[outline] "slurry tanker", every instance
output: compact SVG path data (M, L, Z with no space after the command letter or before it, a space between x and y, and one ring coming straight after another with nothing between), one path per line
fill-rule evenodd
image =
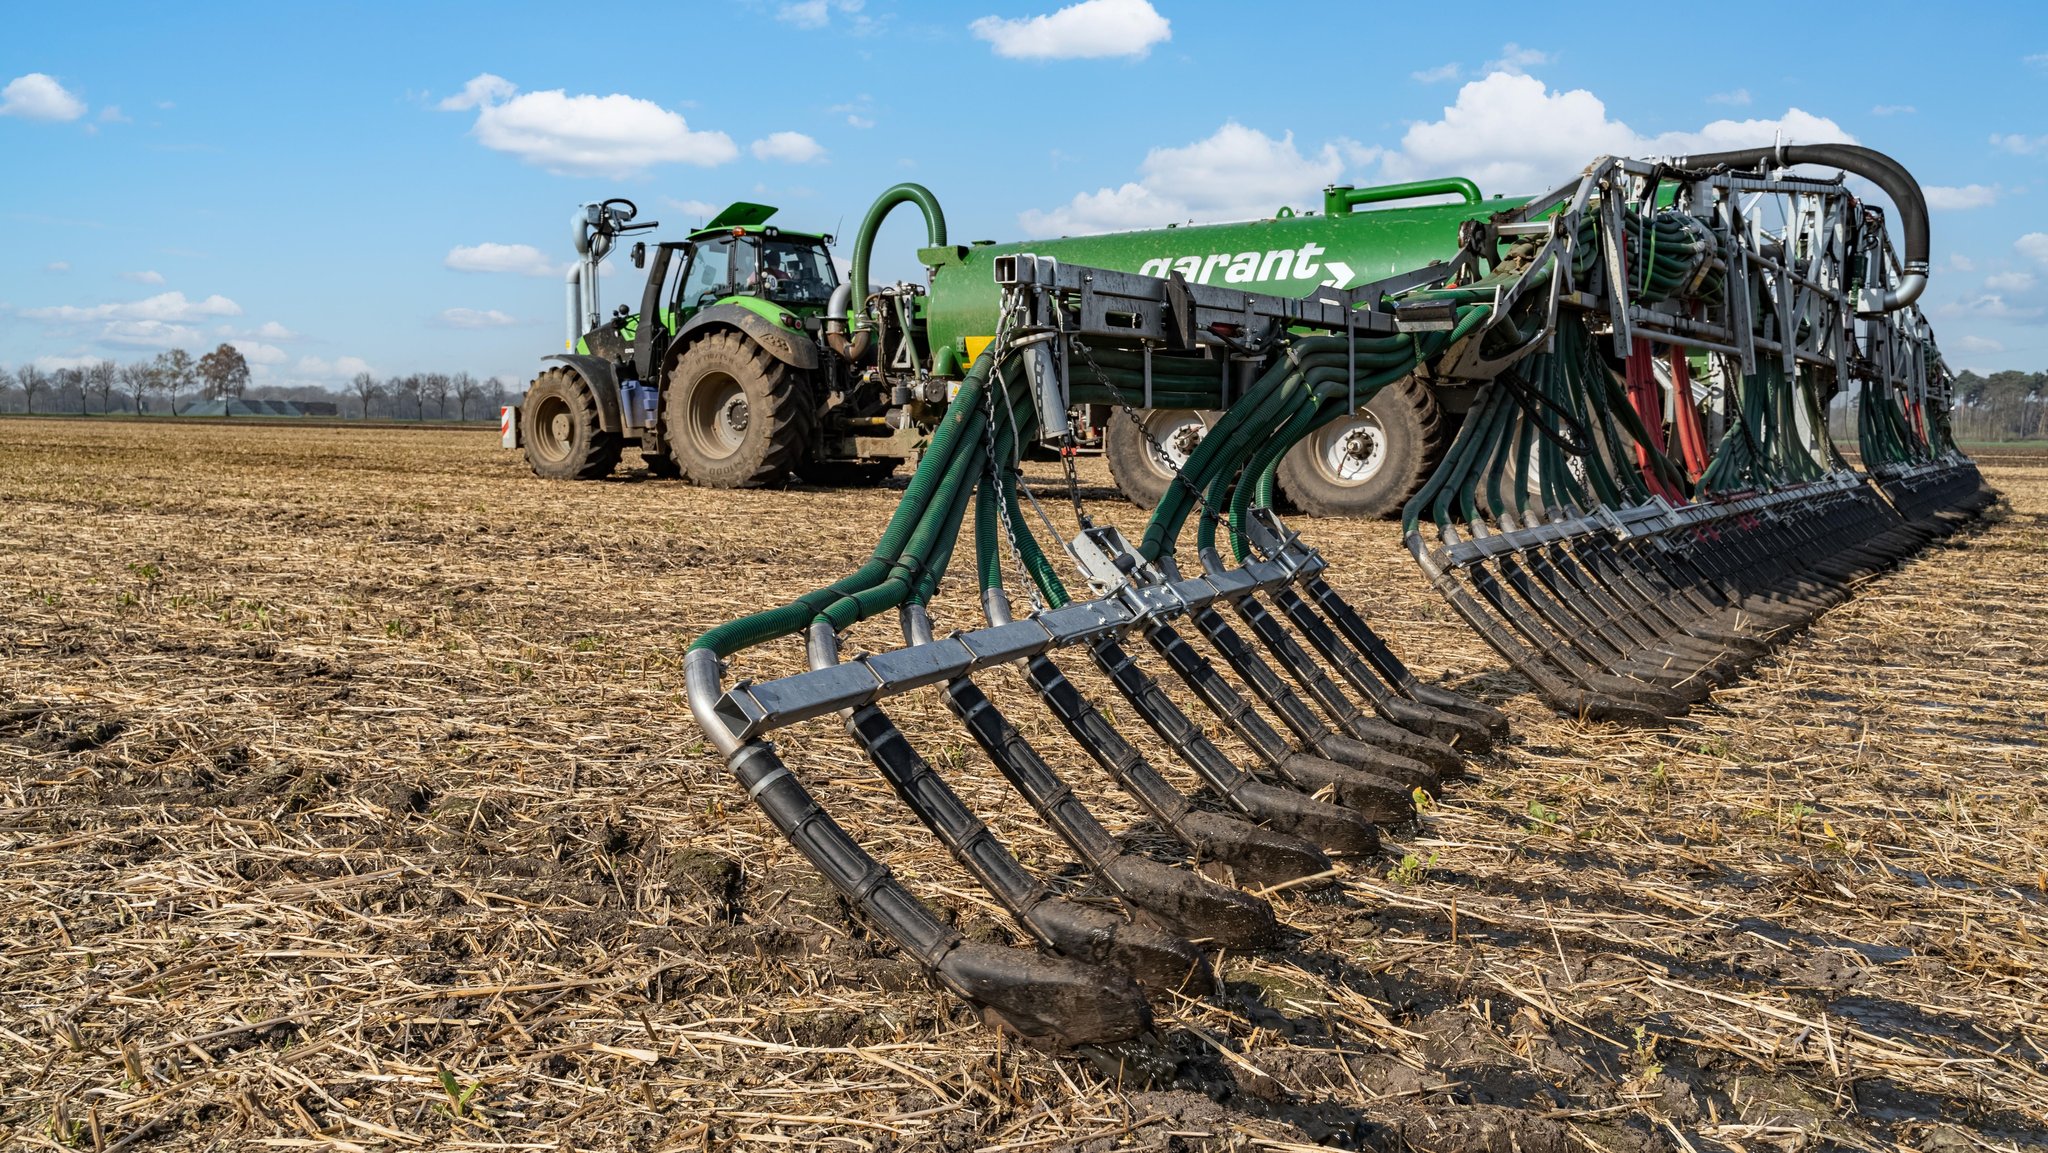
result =
M774 232L759 206L736 206L684 241L635 252L648 271L639 309L596 323L591 256L631 223L627 205L599 206L578 280L572 348L537 386L560 458L533 458L549 475L600 474L626 436L701 483L748 485L816 466L877 469L914 453L918 461L871 552L837 580L788 599L768 599L690 639L683 661L687 706L740 789L899 954L989 1021L1044 1046L1085 1048L1115 1072L1171 1065L1153 1010L1221 992L1213 955L1278 948L1286 938L1266 893L1334 882L1340 861L1373 859L1381 840L1511 734L1499 678L1440 685L1403 661L1356 602L1397 575L1340 573L1279 516L1285 496L1313 512L1365 507L1343 464L1377 452L1415 570L1545 703L1585 723L1660 726L1707 701L1864 582L1966 524L1995 498L1948 434L1953 382L1918 303L1930 270L1929 218L1918 182L1887 155L1849 145L1781 145L1687 157L1594 159L1576 179L1531 200L1485 200L1466 182L1329 190L1321 215L1010 245L951 243L935 196L916 184L888 189L860 223L846 284L830 283L820 236ZM966 937L929 899L955 899L957 878L909 885L827 812L808 784L848 769L777 748L777 732L828 717L1017 931L1016 945ZM1028 449L1071 447L1084 412L1104 421L1119 482L1152 512L1134 539L1090 517L1072 471L1040 497L1019 467ZM929 285L870 283L871 250L886 216L904 205L923 215ZM953 780L990 772L1016 794L1000 825L1035 820L1065 851L1032 866L1007 846ZM891 710L929 693L960 727L929 760L930 709L906 732ZM1844 393L1855 399L1857 466L1831 440L1825 406ZM802 657L806 672L755 680L768 645ZM944 582L970 539L977 595ZM1105 823L1081 797L1127 798L1132 811ZM1010 717L1042 708L1057 722L1031 738ZM1890 204L1859 196L1845 175L1864 177ZM874 790L838 788L851 804L880 804ZM1370 419L1379 450L1348 440ZM1080 755L1046 757L1048 741L1073 742Z
M997 1025L1045 1045L1091 1047L1118 1071L1159 1061L1152 1006L1219 991L1211 954L1276 948L1284 934L1263 891L1329 882L1335 860L1377 855L1380 828L1412 825L1419 805L1511 733L1498 703L1428 681L1399 657L1352 600L1393 574L1339 574L1275 510L1284 490L1314 508L1295 455L1393 398L1463 414L1434 468L1424 453L1400 515L1417 571L1545 702L1588 723L1658 726L1706 701L1867 579L1967 523L1994 498L1946 430L1953 382L1916 303L1929 274L1929 224L1919 184L1890 157L1852 145L1785 145L1692 157L1596 159L1577 179L1530 201L1482 201L1465 185L1456 205L1349 212L1357 203L1444 189L1332 190L1324 216L1006 246L949 244L937 202L914 184L890 189L862 221L848 283L827 298L817 336L896 428L933 430L875 549L837 581L712 627L691 640L684 662L689 708L744 793L899 952ZM814 767L771 742L782 728L835 717L878 775L1016 925L1022 947L970 940L842 827L806 788ZM1040 501L1018 466L1027 447L1071 444L1075 411L1106 405L1163 468L1156 490L1137 489L1126 456L1118 474L1153 510L1137 540L1091 518L1073 481ZM992 769L1072 857L1035 872L1007 847L948 778ZM869 250L887 212L907 203L925 216L930 287L869 285ZM928 761L891 713L906 696L936 694L981 758ZM1099 773L1127 797L1147 836L1121 839L1083 803L1069 775ZM1825 404L1846 391L1855 396L1860 469L1830 439ZM762 645L801 649L809 671L759 681L746 676ZM1202 413L1200 440L1161 445L1147 412ZM970 524L978 598L940 591ZM1010 716L1046 709L1054 737L1029 739ZM1846 172L1874 183L1891 207L1857 197ZM1047 758L1046 741L1073 741L1085 756Z
M1331 186L1318 213L1279 208L1273 218L1011 244L952 245L936 197L918 185L893 188L871 210L856 240L849 283L840 284L825 249L831 237L776 229L768 206L735 204L680 242L634 246L634 265L645 270L639 305L601 318L595 297L599 266L616 236L654 226L633 221L632 203L617 199L584 209L572 220L580 262L570 275L569 346L529 388L515 435L539 475L588 479L608 474L632 440L653 470L717 488L774 484L793 474L825 482L875 481L921 450L954 382L994 333L1000 298L987 270L995 257L1024 250L1071 263L1300 298L1320 288L1345 288L1453 257L1464 225L1522 202L1484 199L1471 180L1452 178L1367 188ZM1390 515L1432 469L1471 394L1418 382L1387 392L1304 443L1282 464L1280 483L1294 503L1315 515ZM1148 509L1220 413L1136 398L1132 406L1097 404L1082 415L1097 430L1116 481L1129 498ZM870 285L868 271L876 230L891 208L907 202L923 210L929 239L919 256L931 272L930 284ZM645 315L661 316L651 341L635 342Z

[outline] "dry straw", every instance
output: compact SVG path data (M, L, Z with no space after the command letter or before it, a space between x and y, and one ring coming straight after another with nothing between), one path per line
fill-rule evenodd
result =
M1224 958L1229 996L1162 1003L1163 1027L1186 1062L1181 1088L1140 1088L1135 1071L1009 1047L879 946L730 786L680 702L682 645L701 628L851 568L887 515L892 491L711 493L655 481L542 485L475 433L0 422L0 1148L822 1149L1305 1148L1319 1141L1512 1150L2012 1148L2048 1135L2048 840L2042 814L2048 630L2048 456L1997 454L1987 470L2012 501L1998 524L1880 580L1714 706L1664 733L1587 728L1552 716L1429 593L1385 524L1313 524L1339 581L1421 671L1509 708L1519 735L1373 860L1349 863L1331 885L1272 894L1299 942L1269 955ZM786 734L783 754L857 833L972 934L1004 938L1005 922L898 805L845 737L823 722ZM1082 892L1059 845L1008 799L936 698L909 697L891 713L1029 862ZM1011 676L986 684L1113 826L1169 853ZM1097 513L1133 525L1096 465L1085 472ZM778 649L743 660L755 677L795 670L801 655ZM966 624L954 586L941 625ZM1171 759L1111 712L1163 768ZM852 647L893 643L869 626Z

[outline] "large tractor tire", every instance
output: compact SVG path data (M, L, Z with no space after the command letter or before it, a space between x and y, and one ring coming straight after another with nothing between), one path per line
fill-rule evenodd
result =
M1410 377L1383 389L1361 410L1318 429L1282 458L1277 477L1287 497L1304 512L1319 517L1385 518L1397 515L1434 469L1443 451L1444 417L1428 387Z
M526 458L535 475L551 479L598 480L611 474L619 462L624 442L619 435L601 430L597 402L578 374L564 366L543 371L529 389L521 410L522 436Z
M718 332L704 338L685 350L673 369L666 392L664 420L669 449L685 480L712 489L758 487L781 483L804 458L818 425L809 387L800 375L737 332Z
M1116 484L1125 496L1141 508L1152 509L1174 481L1174 477L1214 422L1214 414L1194 410L1166 409L1134 410L1120 407L1111 413L1103 435L1104 453Z

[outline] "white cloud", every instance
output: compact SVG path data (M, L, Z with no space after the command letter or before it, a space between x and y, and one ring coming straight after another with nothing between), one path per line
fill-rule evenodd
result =
M1153 45L1171 40L1170 22L1157 12L1148 0L1083 0L1049 14L1013 19L985 15L968 25L974 36L990 43L997 56L1018 59L1073 59L1147 55Z
M69 121L78 119L86 113L86 105L48 74L29 73L12 80L0 89L0 116L17 116L25 119L51 121Z
M104 304L86 307L64 306L24 309L20 315L33 319L65 323L81 323L93 321L187 322L209 317L242 315L242 308L233 301L220 295L213 295L198 301L189 300L182 292L172 291L138 301Z
M1968 257L1959 253L1952 253L1949 257L1949 264L1958 271L1967 272L1975 271L1975 262Z
M440 323L446 327L462 329L476 329L515 326L520 323L517 319L499 310L481 310L463 307L454 307L443 310L439 316Z
M1962 351L1969 353L1997 353L2005 351L2005 346L1996 340L1972 334L1960 337L1954 344Z
M1604 103L1588 90L1553 91L1536 77L1498 71L1463 85L1439 120L1410 124L1398 148L1384 155L1382 178L1404 180L1454 173L1474 178L1487 192L1528 193L1556 187L1601 155L1653 156L1686 154L1786 141L1854 142L1853 136L1833 121L1794 108L1778 119L1717 120L1694 132L1670 132L1648 137L1608 116Z
M275 321L268 321L258 327L254 333L256 337L267 340L276 340L289 341L299 339L300 334Z
M97 363L103 358L89 355L65 356L46 355L38 357L31 363L46 372L54 372L67 369L83 368Z
M1291 132L1278 139L1232 121L1207 138L1182 147L1152 149L1141 164L1139 181L1078 195L1066 205L1049 211L1026 211L1019 220L1029 235L1074 234L1151 227L1184 220L1246 219L1268 215L1284 204L1301 205L1314 202L1321 188L1342 176L1348 159L1359 163L1373 155L1350 141L1329 142L1309 156L1298 150Z
M517 91L517 87L510 81L491 73L482 73L468 81L461 92L447 97L438 103L437 108L446 111L459 111L497 103L509 98Z
M103 108L97 119L103 123L132 123L131 119L123 113L118 105L109 105Z
M2048 53L2036 53L2022 57L2022 63L2029 66L2039 68L2048 68Z
M1512 41L1503 46L1502 55L1497 59L1488 61L1481 70L1485 73L1503 72L1511 74L1521 74L1529 68L1536 67L1553 62L1554 58L1551 54L1533 49L1524 48Z
M1979 319L2025 320L2039 317L2044 311L2038 307L2017 307L2008 303L2003 295L1998 293L1986 293L1938 307L1934 312L1944 317L1963 317Z
M1964 210L1990 206L1998 200L2001 190L1998 186L1987 186L1979 184L1970 184L1963 186L1948 186L1926 185L1922 189L1928 208L1935 210Z
M152 319L108 321L101 330L98 338L105 343L140 348L165 348L202 345L206 342L203 334L191 326Z
M2033 274L2023 271L2010 271L1988 275L1984 281L1985 288L1998 292L2021 292L2031 289L2036 284L2036 278Z
M1712 94L1707 98L1709 103L1737 106L1749 106L1752 102L1752 97L1746 88L1737 88L1730 91Z
M1445 82L1458 79L1462 73L1462 67L1456 62L1450 62L1434 68L1411 72L1411 79L1426 84Z
M125 271L119 274L122 279L137 283L151 285L160 285L165 283L165 279L160 272L152 270L141 270L139 271Z
M298 372L308 376L328 378L350 378L358 373L375 372L366 361L354 356L342 356L330 361L318 357L308 356L302 358L297 365Z
M798 2L784 3L778 6L775 19L803 29L816 29L829 26L833 11L856 16L864 7L864 0L798 0ZM859 22L866 23L863 17Z
M846 117L846 122L849 126L859 129L870 129L876 126L877 122L873 119L856 114L849 113Z
M1873 115L1884 117L1899 115L1910 115L1917 112L1917 108L1913 105L1899 104L1881 104L1873 107L1871 111Z
M720 210L720 206L705 201L693 199L678 200L664 197L663 204L683 213L694 221L699 222L708 220Z
M71 272L71 266L69 262L65 261L54 261L45 265L45 272L61 274Z
M453 270L469 272L508 273L537 277L561 276L564 267L554 263L536 248L530 245L487 242L471 246L455 246L444 259L444 266Z
M2031 136L2016 134L1993 134L1988 141L1995 147L2007 152L2018 155L2030 155L2048 149L2048 136Z
M270 368L283 364L289 360L289 354L276 346L249 340L231 340L230 345L238 350L252 367Z
M2048 233L2035 232L2025 234L2014 243L2014 247L2017 252L2044 265L2048 265Z
M757 140L750 145L750 150L757 159L800 164L816 161L824 155L826 150L814 139L804 134L792 131L779 131Z
M729 136L719 131L692 131L682 116L653 102L621 94L572 96L560 89L519 94L512 83L486 72L471 80L461 93L444 99L439 106L448 110L477 109L472 133L485 147L517 156L524 161L563 175L631 176L658 164L674 163L713 166L735 159L739 151Z

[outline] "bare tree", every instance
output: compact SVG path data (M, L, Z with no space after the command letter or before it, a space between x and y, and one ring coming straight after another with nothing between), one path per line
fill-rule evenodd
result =
M468 372L462 372L455 375L453 382L454 393L457 399L459 419L468 420L468 406L479 399L483 389L481 383Z
M506 385L503 377L493 376L489 381L491 400L491 411L494 416L501 412L505 402L506 392Z
M404 376L391 378L386 385L387 393L392 396L394 403L394 415L403 415L398 407L403 401L410 400L414 405L416 412L415 419L423 420L423 383L419 374L409 374Z
M231 344L223 342L216 349L200 358L197 364L197 373L206 385L206 396L210 399L242 396L250 377L250 369L242 353Z
M83 414L85 409L84 371L76 366L68 366L52 372L52 384L56 394L52 403L53 411L70 407L74 397L78 413Z
M124 389L132 399L135 415L143 414L144 395L155 388L157 374L152 362L138 361L121 366L117 373Z
M371 401L383 394L383 389L378 385L374 376L367 372L360 372L353 377L350 386L357 398L361 409L361 417L366 420L369 418Z
M4 393L14 385L14 376L4 365L0 365L0 397L4 397Z
M97 394L99 401L101 414L109 413L112 407L111 396L117 381L118 368L112 359L103 359L85 367L85 377L88 388Z
M32 415L35 395L50 385L50 376L32 363L23 365L17 370L16 379L17 383L24 393L26 411Z
M435 372L422 375L422 396L433 396L437 406L437 419L446 420L446 408L451 389L451 378L448 374Z
M159 385L168 393L171 415L177 415L177 399L179 392L190 387L196 378L192 357L182 348L174 348L162 353L157 357L155 367Z

